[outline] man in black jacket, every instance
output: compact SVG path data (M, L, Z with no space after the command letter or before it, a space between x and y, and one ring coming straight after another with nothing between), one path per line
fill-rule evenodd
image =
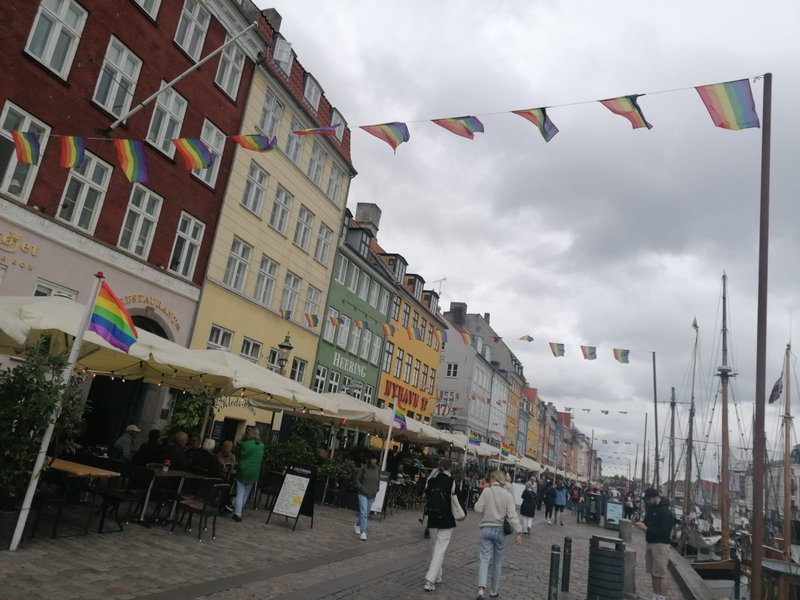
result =
M667 569L668 565L668 552L670 544L673 521L673 516L669 506L669 500L660 496L659 491L653 488L647 488L644 493L645 513L644 522L635 522L635 527L645 532L647 545L646 554L646 571L652 575L653 600L666 600L668 591Z

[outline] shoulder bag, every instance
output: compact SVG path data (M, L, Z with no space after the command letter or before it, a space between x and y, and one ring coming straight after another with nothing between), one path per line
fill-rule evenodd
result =
M503 526L502 524L504 534L507 535L514 533L514 528L508 520L507 516L504 515L503 518ZM500 511L494 494L493 488L490 488L492 497L499 514Z
M462 521L467 517L456 495L451 493L451 511L453 516L456 521Z

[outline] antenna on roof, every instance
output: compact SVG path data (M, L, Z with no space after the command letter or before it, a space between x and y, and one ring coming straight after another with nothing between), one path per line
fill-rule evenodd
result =
M439 284L437 292L438 295L441 296L441 293L442 283L448 280L447 279L446 277L443 277L443 278L436 280L431 281L430 283L432 284L437 283Z

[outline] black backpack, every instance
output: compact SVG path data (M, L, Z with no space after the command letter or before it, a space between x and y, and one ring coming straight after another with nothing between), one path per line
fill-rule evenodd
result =
M427 509L428 513L437 514L448 514L450 509L450 502L449 495L442 489L441 485L450 479L446 477L440 478L437 476L433 481L429 480L426 492L427 504Z

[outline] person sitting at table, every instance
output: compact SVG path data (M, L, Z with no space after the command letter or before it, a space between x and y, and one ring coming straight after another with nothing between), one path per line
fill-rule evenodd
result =
M233 442L230 440L225 440L222 444L221 449L216 453L216 457L224 474L228 474L233 471L236 463L236 457L233 451Z
M188 441L188 434L183 431L176 431L171 437L169 442L162 453L162 462L169 460L171 468L185 470L188 465L185 448Z
M404 471L404 467L402 463L396 466L395 480L401 484L405 482L406 475Z
M138 451L133 457L132 462L138 465L145 465L149 463L153 463L160 462L163 450L163 446L160 442L161 432L159 429L151 429L148 434L148 440L141 445Z
M112 450L112 457L119 459L125 462L131 462L133 456L134 440L136 436L141 430L135 424L129 424L126 428L124 433L116 441Z
M203 441L201 448L189 455L187 460L191 468L202 471L204 475L221 480L223 476L221 466L215 455L213 454L213 450L216 444L215 440L209 438Z
M192 454L201 450L202 444L202 439L200 435L194 435L190 436L189 447L185 449L186 458L187 462L191 464L191 460Z

